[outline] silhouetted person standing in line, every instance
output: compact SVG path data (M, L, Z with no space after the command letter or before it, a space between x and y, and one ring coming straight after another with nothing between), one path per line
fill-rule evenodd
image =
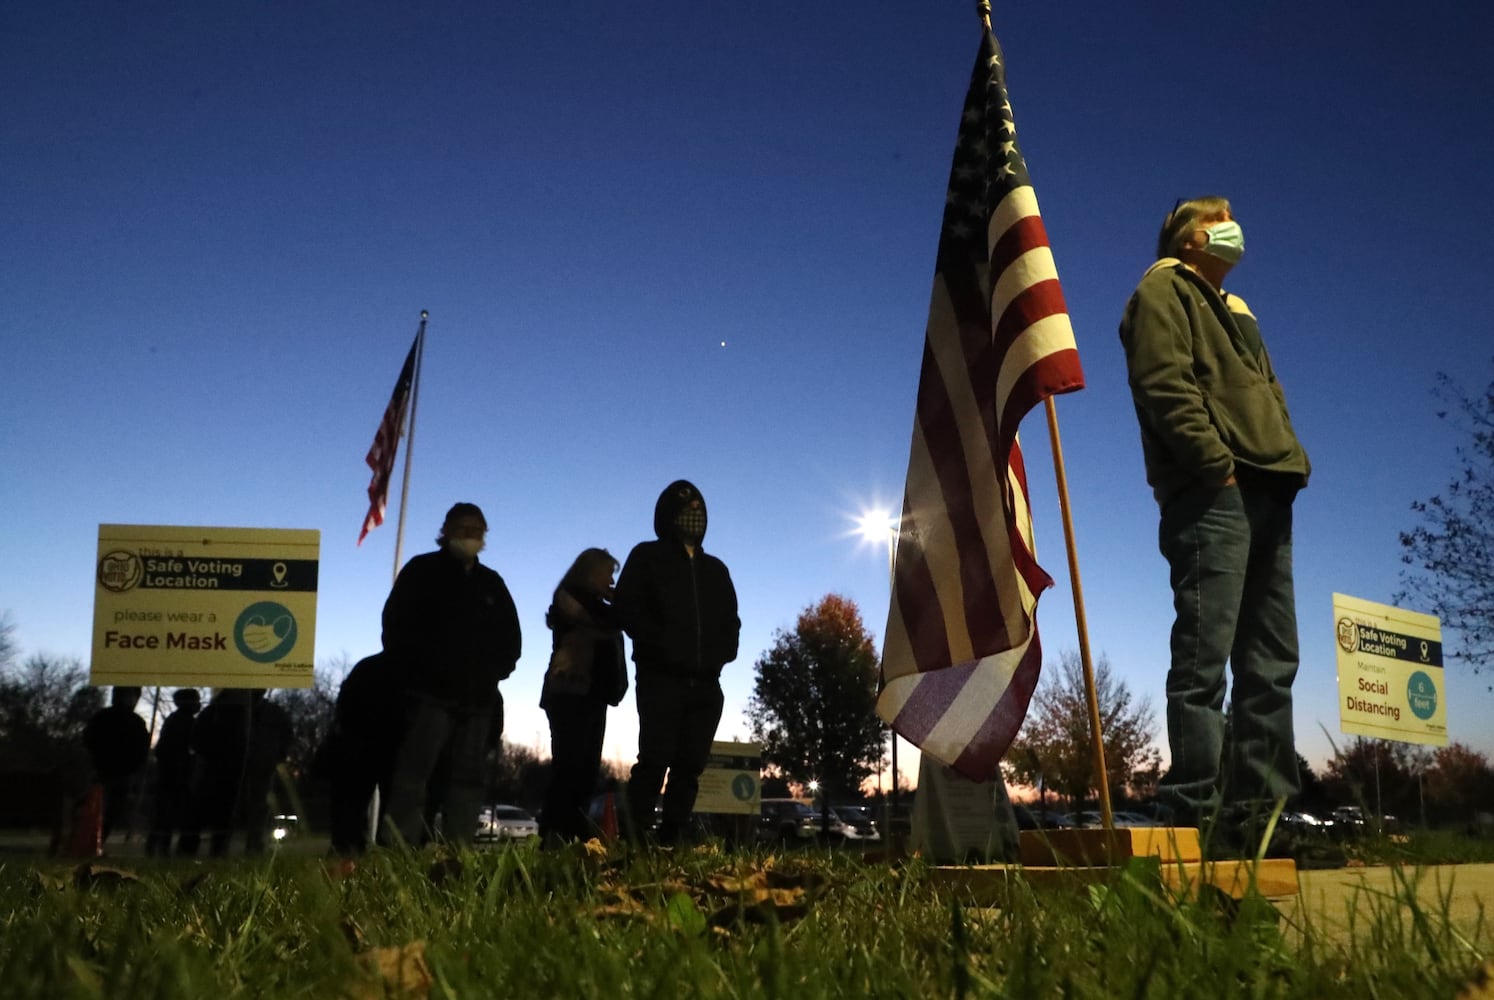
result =
M111 704L97 712L85 726L83 738L90 759L95 780L103 787L104 801L101 836L105 841L117 826L128 819L133 802L135 783L148 758L150 737L146 721L135 712L141 693L139 686L115 686L112 691Z
M192 821L179 840L178 854L195 856L203 829L209 833L211 856L226 857L234 829L245 829L247 853L256 854L264 850L268 813L268 796L276 766L285 758L292 736L290 720L284 709L268 700L263 689L220 689L193 725L192 745L196 757L192 785Z
M628 556L617 585L614 604L623 627L633 641L639 726L638 758L629 778L627 819L632 837L640 837L650 824L667 773L658 841L668 844L680 842L686 831L724 703L719 678L722 668L737 657L740 626L736 593L725 564L701 548L707 525L706 505L697 487L681 479L669 485L657 500L654 517L656 540L639 543Z
M449 839L465 843L473 838L482 796L483 770L491 717L501 703L497 684L512 673L521 652L521 630L513 600L500 574L478 561L488 529L484 514L474 503L457 503L448 511L437 540L438 550L413 557L400 571L383 610L383 650L399 672L405 703L403 735L395 760L381 840L389 837L391 824L407 845L418 845L426 839L425 809L443 752L450 754L450 774L441 807L443 833Z
M283 707L268 699L268 691L256 689L250 693L249 711L250 715L248 745L238 797L238 811L245 833L247 854L256 855L265 851L270 818L270 797L277 768L288 755L294 737L292 721Z
M146 854L153 856L166 856L170 854L173 835L184 826L192 767L191 735L194 721L201 708L201 694L194 688L179 688L173 694L173 701L177 707L164 721L154 750L157 762L155 796L152 814L152 827L146 842Z
M601 548L588 548L579 555L557 587L545 620L553 634L552 653L542 690L541 704L550 722L552 766L539 829L544 840L585 840L592 834L587 809L600 772L608 706L619 704L628 686L622 636L611 600L618 563L611 553Z
M381 652L358 661L340 685L334 711L334 720L325 752L331 787L330 845L334 853L345 855L361 854L368 846L369 810L376 788L381 795L381 810L386 807L395 752L402 738L403 714L403 694L399 676L392 662Z

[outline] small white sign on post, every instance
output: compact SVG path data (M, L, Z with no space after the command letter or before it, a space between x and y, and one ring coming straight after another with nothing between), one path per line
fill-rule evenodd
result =
M698 813L736 814L757 816L760 810L761 748L755 743L715 741L706 767L699 780L699 789L694 809Z
M1448 738L1440 624L1436 617L1335 593L1333 597L1340 704L1341 728L1343 733L1445 747Z
M913 809L911 847L936 863L963 863L970 858L1015 860L1018 836L1013 813L1002 776L986 782L971 781L925 754L920 759L918 786Z

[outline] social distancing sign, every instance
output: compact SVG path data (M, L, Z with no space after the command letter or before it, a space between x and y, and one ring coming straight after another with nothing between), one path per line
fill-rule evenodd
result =
M712 813L758 815L760 808L761 746L754 743L714 741L708 762L699 780L699 789L694 811L700 813Z
M1444 747L1448 742L1440 621L1435 617L1335 593L1333 597L1340 700L1341 729L1345 733Z
M261 688L310 687L313 681L315 617L320 532L308 530L103 524L99 526L90 681L95 685L190 686Z

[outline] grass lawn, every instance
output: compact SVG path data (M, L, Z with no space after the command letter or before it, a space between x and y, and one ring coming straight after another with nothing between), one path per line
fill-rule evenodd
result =
M502 847L466 853L375 853L348 872L290 851L264 860L75 865L9 858L0 867L0 993L6 998L243 997L777 997L810 1000L821 997L1210 997L1450 998L1463 988L1493 990L1479 985L1494 939L1481 921L1473 933L1454 925L1445 907L1416 894L1392 895L1348 936L1318 933L1303 917L1262 900L1188 902L1166 898L1139 866L1101 886L1033 890L1018 881L1000 909L978 908L937 887L922 862L869 863L844 853L727 853L720 850L539 852L530 847Z

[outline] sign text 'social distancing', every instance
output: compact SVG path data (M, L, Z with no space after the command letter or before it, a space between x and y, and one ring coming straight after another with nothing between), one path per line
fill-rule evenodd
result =
M1420 744L1446 746L1448 739L1440 625L1436 617L1334 593L1333 598L1342 732Z

